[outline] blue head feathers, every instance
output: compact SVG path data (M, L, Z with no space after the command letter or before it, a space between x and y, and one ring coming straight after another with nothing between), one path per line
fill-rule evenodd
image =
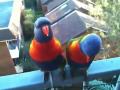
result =
M35 21L34 30L34 36L37 41L41 42L45 42L49 41L52 37L52 31L50 26L51 24L49 20L47 20L49 19L45 17L41 17L39 18Z
M102 40L101 39L98 35L94 34L89 34L84 37L83 38L80 43L80 47L84 54L85 54L89 56L94 56L100 51L102 44Z

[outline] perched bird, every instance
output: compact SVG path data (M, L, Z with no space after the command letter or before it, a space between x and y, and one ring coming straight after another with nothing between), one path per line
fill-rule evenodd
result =
M67 59L70 66L77 68L88 67L94 58L98 53L100 50L102 45L102 41L100 37L97 35L93 33L91 34L89 34L85 36L81 36L81 37L70 40L70 42L68 44L66 51Z
M46 71L51 71L56 69L60 67L63 63L64 61L65 63L64 59L65 60L62 54L63 53L61 45L59 41L54 37L52 32L51 28L50 24L51 25L50 21L45 17L41 17L39 18L35 21L34 30L34 38L31 43L30 46L29 52L30 56L34 62L38 65L41 70Z

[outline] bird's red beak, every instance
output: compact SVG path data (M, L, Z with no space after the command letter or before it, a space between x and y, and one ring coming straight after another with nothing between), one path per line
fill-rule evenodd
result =
M43 26L42 29L43 34L47 36L49 35L49 28L46 24L46 26Z

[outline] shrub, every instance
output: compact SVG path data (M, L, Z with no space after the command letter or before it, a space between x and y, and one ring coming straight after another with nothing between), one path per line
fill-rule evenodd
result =
M42 13L41 11L34 11L31 9L25 9L24 11L24 15L23 28L24 39L27 40L31 40L29 39L33 38L34 34L33 33L34 27L34 23L37 18L44 15Z
M100 17L100 19L104 20L107 24L109 26L109 30L107 36L109 38L107 38L110 45L109 48L110 53L115 54L113 55L112 56L113 56L116 54L118 57L120 54L120 45L119 47L120 43L120 17L119 19L120 15L120 9L119 11L120 5L120 0L91 0L95 2L97 6L94 6L99 8L94 8L97 10L93 10L95 11L91 13L91 14L96 17ZM98 13L98 10L102 10L100 11ZM108 55L110 58L111 56L111 55Z

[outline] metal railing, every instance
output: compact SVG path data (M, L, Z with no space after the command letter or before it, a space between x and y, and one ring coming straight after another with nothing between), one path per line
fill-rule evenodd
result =
M87 87L87 89L83 89L84 90L96 90L95 88L99 86L103 86L109 88L106 90L120 90L120 76L118 80L117 81L113 80L111 82L107 83L106 83L103 81L100 80L105 80L109 78L109 77L113 77L115 75L119 75L120 73L120 57L115 57L117 58L113 58L102 60L93 61L89 68L87 70L87 74L85 78L84 74L83 76L80 71L78 72L79 74L73 77L72 77L67 74L65 74L65 78L63 78L61 73L60 70L53 71L52 73L53 87L58 89L59 90L59 88L65 88L67 87L78 88L80 90L81 86L83 88L83 82L87 79L88 84L84 86L84 88ZM49 88L51 88L51 83L49 79L46 83L44 80L44 72L37 70L38 71L34 71L25 73L11 75L5 76L1 76L0 79L0 90L6 90L4 89L15 90L41 90ZM91 80L96 80L101 83L89 84L93 81ZM69 72L68 66L67 68L64 72L66 73ZM66 89L62 89L64 90ZM104 90L103 88L102 90Z

